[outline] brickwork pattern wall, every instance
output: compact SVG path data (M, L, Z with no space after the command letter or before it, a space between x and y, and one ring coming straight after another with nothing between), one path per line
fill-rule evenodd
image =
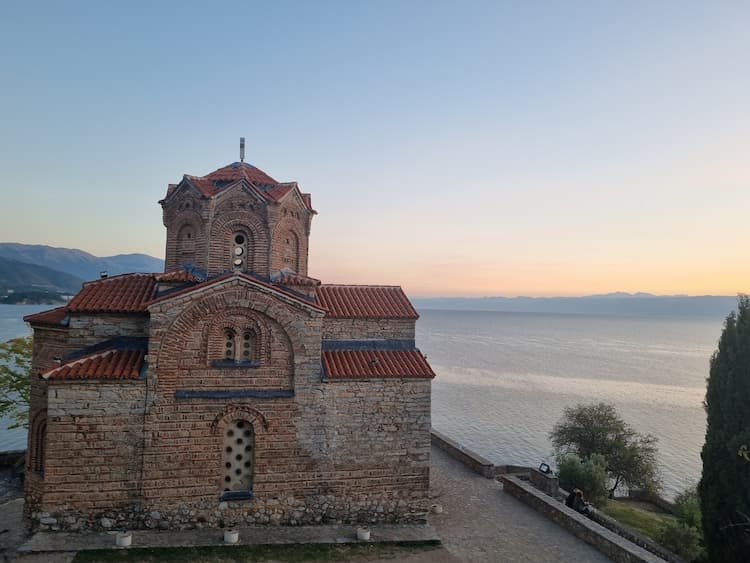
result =
M363 319L359 318L347 319L325 318L323 325L323 339L415 339L415 319Z
M265 213L265 207L256 202L252 201L250 196L246 194L238 194L220 202L217 206L209 226L210 236L208 248L208 263L207 268L209 274L217 274L225 271L232 270L232 261L234 257L231 253L235 235L242 232L249 240L246 260L242 270L265 276L269 276L269 229Z
M270 264L272 272L287 268L291 268L296 272L302 275L308 275L309 238L312 214L294 195L288 197L282 204L269 207L269 224L271 228ZM290 248L294 246L296 256L290 259ZM291 241L287 244L287 239Z
M70 316L68 335L68 345L75 346L74 350L99 343L105 340L121 336L144 337L148 335L148 329L149 319L147 315L104 314L100 313L83 314L77 313Z
M207 233L205 227L209 212L209 205L194 194L182 192L163 206L163 224L167 229L165 255L165 270L170 270L189 262L202 269L206 269L207 245ZM185 227L191 227L191 238L188 240L180 235L186 235Z
M310 524L321 522L413 522L425 519L429 478L430 380L321 380L321 337L325 323L322 310L236 277L152 305L150 309L147 379L133 382L57 382L50 384L47 416L50 460L30 516L41 529L70 529L128 527L187 528L245 523ZM237 419L252 423L255 443L252 500L222 501L226 427ZM209 337L227 323L250 323L261 333L261 367L236 370L212 367ZM342 337L413 338L413 320L348 325L359 328L353 336L342 329L335 333ZM175 396L177 390L228 391L230 396ZM106 332L101 325L87 328L82 325L76 327L77 335ZM280 396L262 395L269 388L286 392Z
M142 458L145 382L50 383L48 402L46 459L43 477L43 494L40 503L29 512L30 518L49 528L74 530L91 527L90 515L131 506L140 498Z

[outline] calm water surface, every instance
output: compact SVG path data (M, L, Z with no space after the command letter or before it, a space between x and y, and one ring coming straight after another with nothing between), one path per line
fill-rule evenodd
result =
M432 426L497 463L536 465L543 460L550 461L551 447L547 434L567 406L601 400L614 403L624 418L639 431L659 437L659 459L667 496L697 481L701 470L700 454L705 432L705 415L702 407L709 360L721 331L722 319L668 319L423 310L417 325L417 344L427 356L437 375L433 383ZM30 333L21 317L51 306L0 306L0 341ZM7 431L0 419L0 449L25 448L24 430Z
M537 465L543 460L550 461L552 448L547 435L566 407L583 402L607 401L614 403L623 417L638 431L658 436L659 460L667 497L699 480L701 469L700 451L705 437L705 414L702 407L709 361L721 332L723 319L669 319L422 310L417 326L417 344L427 356L437 375L433 383L432 426L497 463Z
M27 325L22 321L23 316L54 307L50 305L0 305L0 343L16 337L30 335L31 331ZM21 429L7 430L8 420L4 418L0 417L0 450L26 449L26 429Z

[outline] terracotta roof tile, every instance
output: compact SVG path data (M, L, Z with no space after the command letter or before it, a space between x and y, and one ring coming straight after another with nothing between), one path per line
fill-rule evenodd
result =
M254 166L244 162L235 162L216 170L203 178L217 182L233 182L243 178L256 185L275 185L279 183L263 171Z
M267 198L272 200L277 201L285 195L294 189L294 184L279 184L272 187L264 191Z
M70 360L59 366L42 373L42 377L49 380L74 380L78 379L117 380L138 379L145 357L146 351L141 349L135 350L124 350L108 349Z
M134 273L122 275L85 283L82 289L70 302L67 307L69 312L99 312L122 313L145 312L147 303L155 296L156 281L153 274Z
M317 303L329 311L327 316L331 318L384 318L417 319L418 314L400 287L392 286L322 285L316 289Z
M23 321L35 324L40 324L54 326L67 326L67 307L63 306L50 310L28 315L23 317Z
M317 279L297 273L290 269L286 268L277 272L271 276L271 281L277 284L286 285L309 286L321 286L321 281Z
M196 282L200 281L193 273L189 272L183 268L178 268L162 273L155 274L155 280L158 282Z
M268 186L275 186L279 183L261 170L247 163L242 163L236 162L223 167L203 177L189 175L185 175L184 178L201 192L205 197L211 197L216 194L223 188L236 182L243 179L259 187ZM167 195L171 194L169 188Z
M351 350L322 351L322 362L325 375L330 379L345 378L434 378L435 374L419 350L373 350L367 351Z
M156 303L202 289L214 284L236 276L269 289L273 290L309 307L322 310L320 306L311 300L304 299L294 292L259 279L247 273L232 272L225 273L192 286L170 292L157 296L148 303L149 306Z
M222 189L243 179L256 186L263 197L269 201L276 202L292 190L298 188L296 182L280 183L261 170L247 163L236 162L203 176L184 175L183 180L193 186L205 197L210 198L219 193ZM312 211L310 194L301 194L303 203ZM175 184L169 184L166 197L170 196L176 189Z

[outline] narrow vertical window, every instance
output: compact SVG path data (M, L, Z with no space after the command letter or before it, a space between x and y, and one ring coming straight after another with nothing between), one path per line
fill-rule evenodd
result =
M253 483L254 437L253 426L246 420L237 420L226 427L224 438L224 459L222 489L223 493L240 492L251 492Z
M283 241L283 255L282 259L285 266L291 268L296 272L299 268L298 260L299 250L299 239L294 231L287 232Z
M254 357L255 337L254 333L250 331L246 331L243 335L242 344L242 355L241 359L244 361L249 361L255 359Z
M191 225L187 224L181 227L178 232L176 248L177 254L177 259L179 264L186 264L194 261L195 249L195 233L194 229Z
M229 329L225 331L225 345L224 358L227 360L235 360L235 334L233 330Z
M232 269L242 271L249 270L248 255L249 241L247 236L243 233L235 233L233 236L230 254L231 258Z
M45 448L46 434L46 417L41 417L36 423L35 428L32 429L32 438L33 442L31 454L31 467L33 471L41 473L44 471Z

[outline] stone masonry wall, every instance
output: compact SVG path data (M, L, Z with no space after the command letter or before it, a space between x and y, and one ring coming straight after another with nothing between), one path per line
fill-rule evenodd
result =
M110 506L77 503L89 496L69 482L66 492L54 497L61 509L45 506L44 521L66 529L79 527L186 528L244 524L307 524L339 522L423 522L428 506L429 466L430 380L371 380L325 382L315 385L321 407L314 427L302 417L302 408L292 399L239 399L228 405L223 400L185 399L155 407L148 419L147 451L144 460L144 496L140 502L120 503L122 496L112 496ZM255 469L252 500L221 501L223 433L227 423L238 418L250 421L255 430ZM325 447L315 451L315 431L327 432Z
M68 342L80 348L98 343L102 341L120 336L144 337L148 335L148 328L149 320L147 315L141 314L137 315L115 314L80 314L72 313L70 317L68 333Z
M27 437L27 442L24 487L26 499L24 505L24 517L28 520L31 513L38 510L44 488L44 482L40 473L34 469L39 465L36 456L40 450L44 451L46 441L44 433L38 432L46 422L47 414L47 381L41 378L38 374L57 365L54 359L56 357L62 358L79 347L79 342L71 341L69 328L54 328L43 326L35 326L33 339L32 372L30 383L29 412L29 431ZM39 444L40 439L43 443Z
M323 339L415 339L415 319L345 319L325 318L323 324Z
M143 413L146 387L144 381L120 382L115 383L93 382L54 382L49 384L47 415L47 442L43 479L44 489L40 503L29 515L33 522L45 529L61 529L76 530L90 527L92 518L103 513L132 506L139 499L142 463L143 425Z
M323 312L238 278L153 305L150 309L149 369L146 382L109 384L64 382L51 384L49 409L50 465L44 477L46 489L41 507L33 513L43 529L214 527L241 523L308 524L323 522L417 522L425 519L429 479L430 379L322 380L320 360ZM269 357L286 355L290 378L285 388L276 381L261 383L243 370L210 369L201 351L210 348L201 338L209 339L213 318L234 318L237 308L270 326ZM222 501L226 430L237 420L247 421L254 430L252 499ZM389 335L403 338L413 335L413 322L394 322ZM199 392L197 396L175 393L187 390ZM77 461L66 468L69 458Z
M216 274L234 269L232 263L235 257L232 253L234 245L233 241L236 234L241 233L248 239L245 266L241 269L265 276L269 275L269 259L270 237L265 205L246 192L236 188L233 193L227 194L220 200L211 201L212 207L209 223L205 226L209 232L207 246L207 269L209 274Z

